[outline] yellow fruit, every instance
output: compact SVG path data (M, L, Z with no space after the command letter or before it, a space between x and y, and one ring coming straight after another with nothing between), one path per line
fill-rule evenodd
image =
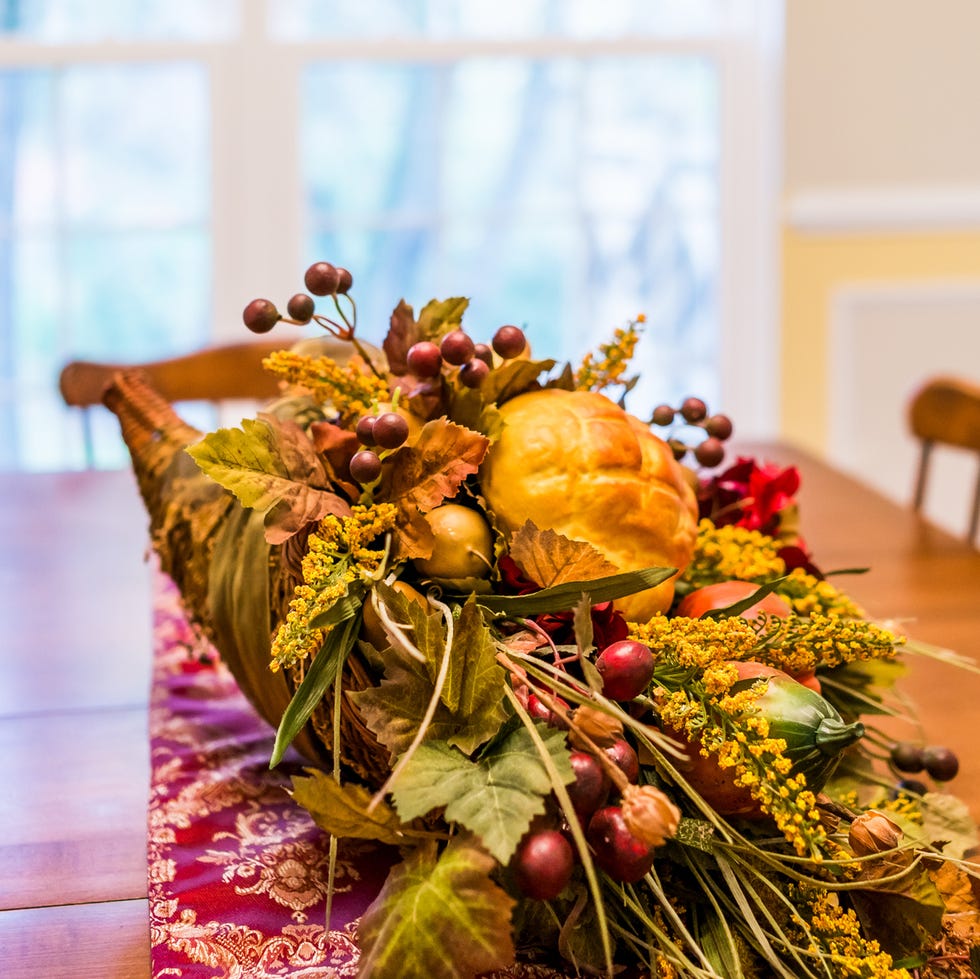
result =
M483 492L500 528L510 534L529 519L540 529L552 529L572 539L588 541L622 571L666 565L683 571L692 557L697 531L696 497L668 446L644 424L598 393L545 389L517 396L500 407L505 424L501 437L492 447L480 473ZM643 621L671 606L674 580L617 601L616 605L630 620Z
M434 535L435 542L432 554L428 559L415 559L414 564L419 573L426 577L448 579L458 579L471 577L486 578L491 570L493 558L492 536L490 528L483 516L474 509L457 504L445 504L425 514Z

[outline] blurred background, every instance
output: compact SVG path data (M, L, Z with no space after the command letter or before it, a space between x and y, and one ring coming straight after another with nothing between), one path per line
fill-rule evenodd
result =
M638 415L693 394L732 416L741 438L780 438L827 458L904 503L911 499L915 446L905 432L904 404L920 382L942 371L980 381L980 9L975 0L791 0L207 0L0 0L0 470L73 469L86 464L79 416L63 407L56 387L59 368L71 358L134 362L179 354L213 342L246 339L240 310L258 295L284 305L312 261L324 259L352 269L361 335L378 342L400 297L420 308L430 297L469 296L467 328L484 340L503 322L524 326L536 352L575 361L640 312L648 318L636 361L644 376L628 404ZM942 524L963 527L974 459L937 453L929 513ZM96 465L126 465L114 418L101 412L95 430Z

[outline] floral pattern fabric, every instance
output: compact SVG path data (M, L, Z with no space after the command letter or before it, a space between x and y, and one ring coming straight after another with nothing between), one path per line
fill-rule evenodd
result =
M356 921L380 888L396 854L387 848L357 841L340 842L329 931L324 925L329 840L288 793L290 775L302 770L296 755L272 772L268 767L274 734L242 695L230 674L188 624L173 585L161 577L154 608L154 672L150 717L152 779L148 818L148 880L152 976L194 979L333 979L355 975L358 955Z

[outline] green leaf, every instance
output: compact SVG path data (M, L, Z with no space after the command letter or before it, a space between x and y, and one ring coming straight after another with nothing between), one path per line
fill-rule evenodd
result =
M293 776L293 798L310 813L317 825L327 833L339 837L374 840L391 844L405 844L404 827L397 813L383 801L369 812L367 808L373 796L365 787L355 784L342 785L325 772L308 768L309 777Z
M489 878L495 861L470 841L454 840L437 859L434 846L420 847L391 872L380 894L360 919L359 934L361 949L359 979L402 979L407 976L424 976L430 979L468 979L485 972L506 968L515 960L509 920L514 901Z
M302 729L325 693L337 679L356 638L360 623L360 616L354 616L330 631L301 683L284 712L277 731L270 767L274 768L281 760L287 748Z
M427 660L423 664L396 647L386 654L385 677L379 685L350 695L368 727L395 757L405 751L415 737L435 688L434 683L448 638L440 617L399 595L401 601L391 596L390 609L398 621L411 623L412 641ZM440 701L426 735L427 740L441 740L469 753L491 738L499 729L506 717L502 694L505 673L496 661L496 652L492 638L476 606L471 602L464 606L456 623L449 670Z
M679 845L692 847L706 853L714 852L717 840L716 831L711 823L702 819L685 817L680 820L677 831L673 839Z
M469 305L469 299L462 297L454 297L443 300L431 300L420 312L417 323L417 327L420 339L438 342L444 335L460 326L463 315Z
M478 600L482 606L493 612L515 617L526 617L551 611L560 611L573 608L580 600L584 592L589 595L592 605L620 598L659 584L673 576L678 569L672 568L650 567L641 570L626 572L586 581L567 582L526 595L512 596L480 596Z
M393 788L394 803L401 818L408 821L439 807L445 807L445 819L463 825L478 836L488 851L503 865L508 862L534 817L545 811L545 799L551 791L551 781L531 738L526 729L520 726L489 746L477 761L472 761L459 751L443 743L429 742L420 747L404 770ZM574 780L564 732L539 726L539 732L565 784Z
M308 625L311 630L328 628L347 620L359 614L363 606L364 596L366 592L366 586L360 582L353 582L348 587L348 591L324 612L312 619Z
M759 585L755 591L745 598L723 607L710 609L703 613L699 618L706 619L722 619L737 616L751 607L771 593L777 590L779 585L785 580L784 576Z
M479 388L480 395L485 402L499 404L526 391L539 375L552 369L557 361L547 359L538 361L515 359L506 362L491 371Z
M328 514L346 515L350 513L349 504L330 490L326 471L310 439L297 424L265 414L256 419L243 419L241 429L221 429L209 434L187 450L203 472L233 493L245 507L267 512L266 537L270 543L281 543L308 523L318 521Z

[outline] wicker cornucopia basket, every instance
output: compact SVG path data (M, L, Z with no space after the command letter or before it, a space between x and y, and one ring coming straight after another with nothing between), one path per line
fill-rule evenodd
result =
M276 546L265 540L262 512L240 506L234 495L204 474L185 450L204 434L186 423L140 371L117 373L104 395L104 404L117 416L149 518L151 543L163 570L177 585L189 618L213 645L258 713L275 728L304 677L300 666L274 672L269 669L271 641L285 615L296 584L303 543L299 534ZM389 771L386 755L363 722L353 702L343 697L343 762L370 784L380 785ZM313 711L309 723L292 742L308 759L323 763L329 756L333 728L324 707ZM365 662L356 654L349 656L342 679L346 690L359 690L376 681Z

